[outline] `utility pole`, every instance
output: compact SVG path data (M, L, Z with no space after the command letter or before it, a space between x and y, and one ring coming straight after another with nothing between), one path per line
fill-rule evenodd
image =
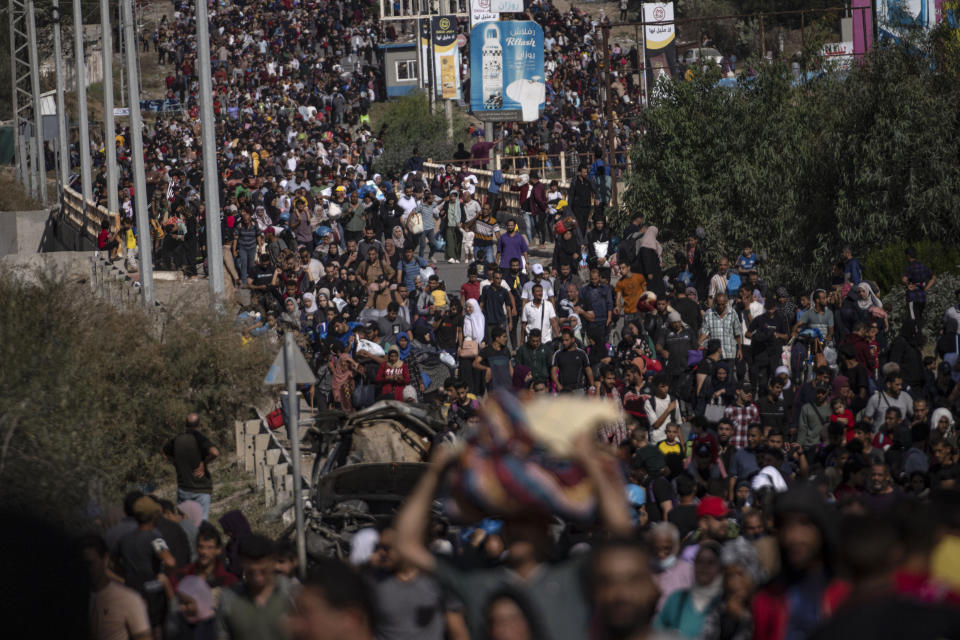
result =
M144 306L152 307L154 303L154 294L151 229L148 218L146 196L146 183L144 163L144 149L142 137L142 123L139 102L139 86L137 64L138 51L135 45L132 0L122 0L123 9L122 20L126 44L126 62L129 96L129 114L132 164L134 187L134 198L137 232L137 240L140 251L140 273Z
M116 153L116 133L114 117L113 57L112 28L110 21L110 13L109 0L100 0L101 25L102 37L102 53L104 109L104 128L103 132L107 169L107 209L112 213L119 213L118 192L118 171Z
M220 221L219 178L217 163L217 154L216 131L212 105L213 101L207 0L196 0L196 24L200 89L200 113L202 128L202 156L204 176L204 189L206 216L206 234L208 277L211 290L211 298L215 309L222 309L224 292L223 255Z
M84 213L92 197L91 164L89 130L86 89L87 78L85 65L83 23L81 7L81 0L73 0L74 34L74 49L76 66L77 96L79 119L79 150L81 169L81 179Z
M28 175L23 155L24 148L22 138L24 133L21 127L19 114L18 77L18 54L17 39L18 32L17 23L23 21L23 12L15 0L8 0L11 73L11 96L12 102L11 113L14 125L14 142L16 173L18 182L26 188L28 184Z
M294 490L296 542L299 563L298 570L302 578L306 570L306 555L304 509L302 494L302 487L303 479L301 473L300 435L298 426L299 408L299 398L297 394L294 359L297 347L294 341L293 333L289 331L285 333L283 346L284 376L287 389L287 409L286 416L288 435L291 445L291 467L294 483Z
M602 48L604 59L603 66L605 90L604 102L607 125L605 151L605 160L610 177L610 205L616 209L618 202L616 184L616 177L613 165L615 154L613 143L613 103L611 98L610 63L611 58L608 41L609 37L610 26L605 24L602 28Z
M29 56L31 71L31 83L34 124L34 161L31 171L35 174L33 194L45 207L47 203L45 152L43 130L43 120L40 97L39 71L34 0L27 0L27 23L29 47Z
M58 150L59 160L58 164L61 195L68 182L70 173L69 134L68 119L66 115L64 99L64 74L61 35L61 14L59 8L59 0L52 0L53 16L55 71L56 69L56 100L58 139Z

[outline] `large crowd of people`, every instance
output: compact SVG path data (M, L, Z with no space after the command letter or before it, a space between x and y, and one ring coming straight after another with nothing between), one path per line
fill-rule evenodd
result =
M163 450L177 468L179 505L136 492L127 497L124 519L83 543L94 590L94 637L247 638L638 638L779 639L861 637L957 637L960 599L960 467L955 416L960 407L960 296L943 318L926 317L926 297L937 276L909 249L901 281L908 312L898 327L851 248L845 248L830 282L802 295L764 278L764 264L745 240L740 254L709 262L697 232L680 241L677 256L664 256L656 221L637 216L618 234L604 220L611 172L595 152L606 129L600 108L596 21L535 1L528 10L547 34L548 104L541 122L507 127L493 144L517 159L519 212L504 209L497 175L482 189L470 167L482 165L491 146L480 142L438 173L426 173L416 150L398 175L374 175L369 166L381 149L365 120L369 104L383 94L373 51L383 36L370 5L355 2L247 4L224 1L211 17L223 191L222 256L231 284L251 294L236 320L244 342L294 334L318 379L301 390L314 410L353 413L384 399L422 403L446 425L433 444L431 464L389 528L361 531L351 540L349 561L315 559L302 581L290 543L258 535L238 511L210 520L209 468L220 452L197 428L197 418ZM509 396L528 403L550 395L606 399L622 412L575 449L572 462L591 483L598 517L581 523L539 512L458 522L455 530L431 511L458 446L474 447L494 404ZM194 274L204 254L194 87L191 9L180 3L153 40L158 57L177 63L167 86L187 111L159 122L149 137L150 194L157 258ZM629 145L639 89L628 72L636 53L615 47L618 149ZM540 180L552 154L583 153L568 188ZM122 236L101 235L107 251L129 248L128 223ZM455 283L442 278L439 260L464 273ZM931 352L923 331L939 336Z
M298 200L305 199L311 230L328 227L339 211L333 205L335 188L343 185L347 202L355 192L377 230L388 222L401 192L396 186L404 174L376 175L372 165L383 151L380 134L370 128L369 105L386 97L379 45L398 37L393 23L379 21L374 5L341 0L337 2L273 3L252 5L242 2L222 2L211 10L210 30L221 212L248 210L261 225L294 226ZM637 47L611 43L612 95L617 102L608 128L600 77L603 55L597 46L605 17L597 19L576 8L561 13L550 1L532 3L525 16L541 24L545 32L547 96L542 117L535 123L509 123L500 127L492 144L482 140L480 128L472 129L474 144L453 154L459 179L470 179L470 166L487 166L491 152L503 156L510 171L537 170L558 172L563 154L570 173L585 165L600 202L610 201L611 173L623 173L627 150L635 137L640 102ZM141 32L145 56L155 55L165 74L164 106L177 108L162 111L144 134L147 192L155 261L162 268L180 268L192 276L207 255L204 232L205 218L194 13L192 3L175 2L172 17L162 16L152 32ZM129 131L121 128L115 140L120 170L118 199L121 218L134 218L134 198ZM107 204L106 156L102 140L93 144L95 199ZM236 261L227 256L227 269L234 284L244 285ZM122 254L128 248L126 238L107 238L101 249L113 239ZM606 162L607 135L612 135L613 156ZM462 69L465 95L469 92L469 69ZM490 192L495 210L503 203ZM298 224L302 239L307 237L306 225ZM364 226L356 220L352 232Z
M799 298L760 277L764 267L746 241L740 254L708 265L694 233L671 269L663 269L658 230L638 215L621 239L611 236L591 194L584 234L573 212L560 212L552 258L536 257L513 216L501 223L488 206L453 188L436 206L430 188L412 170L400 190L396 227L384 238L371 226L312 245L270 230L261 234L249 212L243 212L237 242L249 241L251 303L236 319L244 340L274 340L292 331L319 378L301 391L316 411L354 412L382 399L418 402L447 424L433 442L430 465L388 528L360 530L350 541L347 562L316 559L301 583L289 540L274 541L254 533L239 511L220 516L220 530L209 522L209 467L220 453L198 430L197 416L163 450L177 468L179 505L136 492L127 498L126 518L85 547L94 574L95 598L127 606L126 628L174 638L552 638L820 638L881 636L956 637L960 602L960 486L956 425L960 300L941 318L926 318L926 294L937 277L907 249L901 286L909 314L898 328L850 248L843 251L832 283ZM478 448L506 396L525 403L549 396L606 399L623 413L578 442L571 459L592 483L597 518L583 522L539 512L451 521L437 518L433 499L444 492L459 447ZM408 224L415 215L433 217L433 229L473 235L464 284L448 289L430 260L436 248ZM924 355L923 326L940 335L932 355ZM97 638L118 621L95 619ZM514 444L483 455L515 455Z

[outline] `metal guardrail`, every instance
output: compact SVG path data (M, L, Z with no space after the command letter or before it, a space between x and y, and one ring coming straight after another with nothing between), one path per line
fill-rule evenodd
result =
M84 235L95 240L99 232L102 221L106 219L111 222L111 230L116 231L120 226L120 217L118 212L111 212L106 208L92 201L87 201L85 207L82 194L65 185L63 190L62 213L63 219L79 230Z

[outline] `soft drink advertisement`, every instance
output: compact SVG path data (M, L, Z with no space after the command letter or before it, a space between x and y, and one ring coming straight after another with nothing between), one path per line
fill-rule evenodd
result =
M545 101L544 36L542 28L534 21L502 21L481 23L474 26L470 34L471 78L470 94L471 110L482 120L482 113L512 110L521 110L523 121L536 121Z

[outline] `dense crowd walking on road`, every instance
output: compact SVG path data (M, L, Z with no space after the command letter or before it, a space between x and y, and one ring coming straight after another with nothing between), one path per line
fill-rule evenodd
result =
M960 467L955 417L960 407L960 294L943 318L928 317L926 295L938 277L909 248L903 259L902 289L883 294L904 297L908 313L898 324L851 248L844 248L833 278L807 293L765 279L764 264L746 236L738 255L718 257L693 227L670 260L656 222L637 216L619 233L606 223L610 170L596 152L607 129L598 96L597 21L537 1L528 10L547 33L548 103L541 122L508 126L492 145L479 140L439 172L427 172L416 149L397 176L371 172L380 144L365 117L383 91L373 52L382 37L370 6L354 2L249 4L226 1L211 17L221 171L223 256L205 254L196 112L192 12L184 3L158 29L154 50L166 62L177 62L167 87L187 111L159 121L148 137L149 195L157 260L193 274L204 257L224 261L230 283L251 295L235 319L244 343L294 335L317 379L300 390L315 411L352 414L383 400L419 403L446 425L431 447L431 462L389 527L361 530L349 542L349 559L314 559L304 575L289 541L261 536L238 510L211 521L212 468L221 453L193 415L163 450L177 474L177 503L137 492L128 495L122 511L82 544L92 586L92 635L97 638L496 638L645 638L768 639L960 636ZM575 445L560 471L527 435L519 407L545 399L604 400L620 412ZM498 468L505 495L523 495L534 508L521 513L442 517L433 508L472 460L463 451L522 462ZM639 89L626 69L637 52L615 47L618 150L630 144ZM504 208L502 170L483 188L473 173L493 148L517 160L519 211ZM540 180L553 154L583 153L569 186ZM565 474L576 468L577 497L532 491L529 484ZM101 248L115 253L132 248L129 220L120 235L104 230ZM589 518L573 508L582 495L593 500ZM484 438L492 432L507 439L499 449ZM931 351L922 331L938 336ZM122 207L131 212L128 183Z

